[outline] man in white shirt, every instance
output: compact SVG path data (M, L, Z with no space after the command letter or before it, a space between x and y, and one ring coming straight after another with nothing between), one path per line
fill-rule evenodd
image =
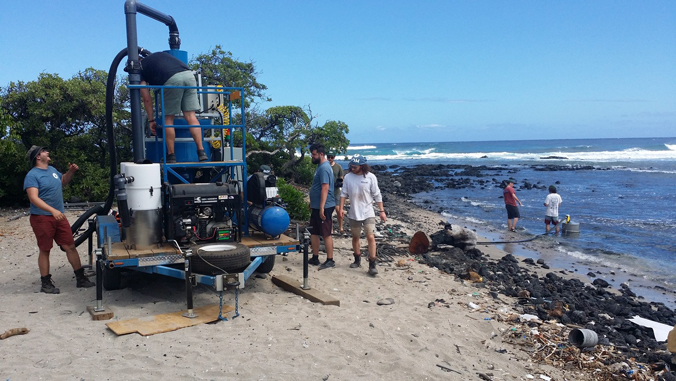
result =
M560 230L559 225L559 213L558 209L562 202L562 197L557 193L557 189L553 184L549 188L549 193L546 198L544 204L546 208L545 224L547 234L550 230L550 223L554 225L556 229L556 233L558 234Z
M366 157L359 155L354 155L349 164L349 171L344 177L339 206L339 215L344 216L344 204L346 198L350 197L350 209L349 214L354 260L349 268L356 268L360 267L361 252L360 241L361 230L363 226L368 242L369 260L369 275L375 275L379 272L376 268L375 215L373 207L374 200L378 207L380 219L384 222L387 220L383 205L381 192L378 186L377 178L371 173Z

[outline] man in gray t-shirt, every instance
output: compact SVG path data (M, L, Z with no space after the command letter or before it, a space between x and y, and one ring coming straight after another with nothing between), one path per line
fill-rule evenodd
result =
M320 144L313 144L310 149L313 164L319 164L317 169L314 175L313 182L309 191L311 215L310 220L310 228L312 249L313 255L308 263L314 265L320 265L319 258L320 235L323 238L327 255L327 260L319 268L320 270L328 268L334 267L335 263L333 259L333 241L331 236L332 230L332 215L336 205L333 192L334 184L334 178L332 169L327 159L324 146Z

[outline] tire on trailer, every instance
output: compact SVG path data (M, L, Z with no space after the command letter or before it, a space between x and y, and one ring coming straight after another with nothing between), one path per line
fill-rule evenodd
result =
M250 249L246 246L240 243L232 242L226 243L212 243L200 245L193 247L193 254L191 258L192 264L192 271L199 273L222 273L221 269L227 272L237 272L249 265L250 261Z
M256 272L264 274L270 273L274 267L275 263L275 259L276 255L265 256L265 261L261 263L257 269L256 268Z
M122 270L119 268L110 268L106 266L103 269L102 278L103 288L108 291L117 290L121 288L121 274Z

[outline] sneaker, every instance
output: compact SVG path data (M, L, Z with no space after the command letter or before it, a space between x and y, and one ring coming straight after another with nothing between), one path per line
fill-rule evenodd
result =
M333 259L327 259L324 263L320 265L319 270L328 269L326 268L331 268L335 267L335 263Z
M320 265L319 257L317 256L313 256L308 260L308 264L317 266Z
M60 290L56 287L52 279L51 278L51 274L46 275L48 276L41 277L41 281L42 285L40 291L44 293L51 294L59 294Z
M173 153L169 154L167 154L166 161L166 163L176 163L176 155Z
M354 258L354 262L348 267L353 268L360 268L361 256L360 254L353 254Z
M376 260L371 261L370 259L369 262L369 267L368 274L370 275L374 275L378 274L378 271L376 267Z
M205 152L205 150L197 150L198 158L199 162L201 162L208 161L209 159Z

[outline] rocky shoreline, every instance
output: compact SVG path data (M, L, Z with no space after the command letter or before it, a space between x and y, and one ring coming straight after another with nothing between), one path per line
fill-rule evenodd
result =
M503 295L516 298L517 302L513 307L522 314L533 314L543 321L552 321L566 325L590 329L598 334L600 346L612 346L627 358L633 358L640 362L671 366L671 354L666 351L666 343L657 343L651 330L626 320L638 316L671 326L676 324L674 312L662 303L640 300L625 282L615 291L602 279L595 279L592 283L582 281L575 273L559 269L552 269L541 259L537 261L531 258L519 259L509 253L499 258L491 258L477 248L466 250L448 245L438 245L419 258L421 262L461 279L469 279L471 271L484 279L477 287L486 288L496 299ZM393 218L400 219L413 208L430 209L413 203L410 198L412 194L429 191L443 185L434 185L433 180L448 177L449 171L454 170L456 175L452 181L446 181L443 186L459 187L474 186L495 186L500 182L494 178L482 180L492 168L455 165L420 165L414 167L374 166L381 190L385 195L386 206ZM458 177L459 173L478 178L475 183L466 178ZM665 372L662 379L676 379L676 374ZM538 166L545 170L561 170L555 166ZM454 224L450 229L463 229ZM587 169L570 167L565 170ZM441 224L437 230L445 229Z

